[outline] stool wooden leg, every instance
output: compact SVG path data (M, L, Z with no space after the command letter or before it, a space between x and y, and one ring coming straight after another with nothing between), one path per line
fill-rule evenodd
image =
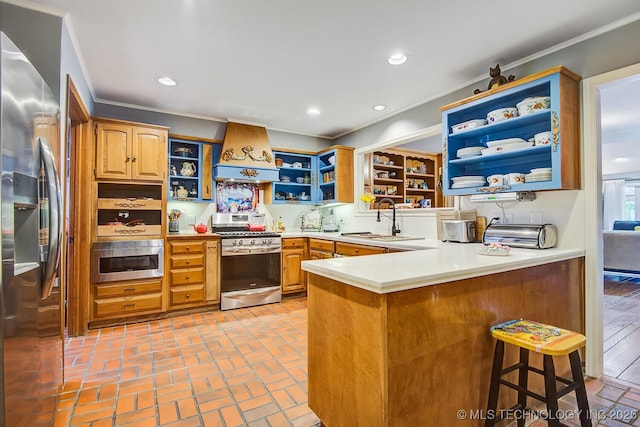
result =
M549 427L560 427L561 425L558 416L558 400L556 384L556 379L553 357L545 354L543 359L545 390L545 394L548 417L547 422Z
M524 412L526 408L527 402L528 377L529 371L529 350L521 347L520 350L520 360L521 366L519 369L519 380L518 403L520 407L517 415L521 417L517 419L518 427L525 427L525 421Z
M573 381L578 383L578 387L575 391L578 406L580 423L581 427L592 427L592 424L590 415L586 389L582 369L579 351L575 349L569 356L572 371Z
M497 406L499 394L500 382L504 353L504 342L497 339L494 353L494 357L490 383L489 397L487 407L487 411L485 421L485 427L492 427L496 425L497 410Z

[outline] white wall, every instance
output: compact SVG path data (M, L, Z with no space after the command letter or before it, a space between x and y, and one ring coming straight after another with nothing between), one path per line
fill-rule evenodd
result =
M584 206L584 192L579 190L564 190L562 191L552 191L536 192L536 200L529 202L520 202L502 203L505 215L509 222L522 224L545 223L556 225L559 233L557 247L562 248L585 248L584 229L585 225ZM476 209L479 216L486 216L489 222L495 214L502 216L502 211L499 205L495 203L472 203L469 197L462 197L461 202L462 209Z

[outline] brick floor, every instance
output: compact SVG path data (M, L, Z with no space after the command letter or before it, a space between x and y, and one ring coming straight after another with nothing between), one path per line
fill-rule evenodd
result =
M306 299L290 299L282 303L222 312L216 311L130 325L90 331L87 336L68 339L66 344L65 363L66 383L60 393L55 426L89 426L93 427L196 426L283 426L306 427L319 425L319 420L307 406L306 337L307 314Z
M307 406L306 326L307 322L306 299L289 299L282 303L221 312L217 311L91 331L87 336L68 339L66 344L65 371L66 382L60 393L55 427L148 427L162 426L181 427L196 426L302 427L319 426L319 420ZM586 380L594 426L640 426L640 389L636 385L606 378ZM569 412L576 408L574 396L570 394L562 399L561 408ZM542 421L530 419L526 425L534 427L547 425ZM570 425L578 425L575 420L565 420Z

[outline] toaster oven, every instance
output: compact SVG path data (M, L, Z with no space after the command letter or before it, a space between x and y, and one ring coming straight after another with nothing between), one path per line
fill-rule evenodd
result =
M472 220L443 220L441 223L441 239L444 241L469 243L476 241L476 222Z

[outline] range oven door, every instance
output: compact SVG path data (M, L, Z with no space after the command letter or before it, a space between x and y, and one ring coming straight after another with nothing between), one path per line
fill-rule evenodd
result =
M252 306L281 301L281 290L280 286L281 270L280 252L274 253L256 253L240 255L221 256L221 310Z

